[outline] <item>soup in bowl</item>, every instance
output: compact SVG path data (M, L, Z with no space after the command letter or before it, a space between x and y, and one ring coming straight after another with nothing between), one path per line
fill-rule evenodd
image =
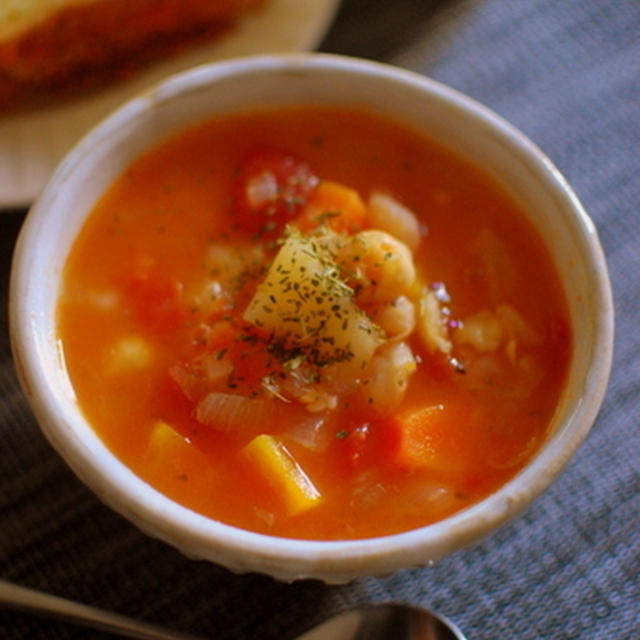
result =
M543 154L507 123L470 99L423 77L383 65L335 56L256 57L199 68L171 79L128 104L92 131L67 157L28 216L16 249L11 292L12 343L20 377L45 434L78 475L105 501L144 530L194 557L211 559L237 571L261 571L284 580L313 577L333 583L434 562L451 551L475 541L521 512L557 475L591 427L605 389L611 359L612 311L606 268L594 228L566 183Z

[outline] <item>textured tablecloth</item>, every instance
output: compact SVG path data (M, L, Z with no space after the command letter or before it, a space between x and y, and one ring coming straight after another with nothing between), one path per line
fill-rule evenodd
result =
M284 640L334 611L358 603L395 599L433 607L456 620L471 640L555 638L618 639L640 638L640 247L640 2L636 0L346 0L321 50L381 60L421 72L470 94L518 126L549 155L573 186L598 227L609 264L616 304L617 332L614 369L606 400L592 432L561 477L525 514L477 546L451 555L434 568L403 571L385 579L362 579L343 587L328 587L312 581L286 585L259 575L235 576L219 566L187 560L170 547L150 539L101 504L73 475L43 439L18 387L11 360L6 325L6 293L10 256L23 213L0 215L1 296L0 341L0 576L31 586L173 627L223 639L255 638ZM14 613L0 612L0 637L13 640L105 637Z

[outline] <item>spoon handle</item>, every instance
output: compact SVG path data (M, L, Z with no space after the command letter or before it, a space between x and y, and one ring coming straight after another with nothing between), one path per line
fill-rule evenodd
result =
M64 621L106 632L118 634L122 636L142 640L198 640L195 636L171 631L118 614L105 611L86 605L17 585L7 581L0 579L0 608L18 610Z

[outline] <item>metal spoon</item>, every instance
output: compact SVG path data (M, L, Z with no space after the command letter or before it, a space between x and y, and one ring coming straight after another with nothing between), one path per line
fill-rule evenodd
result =
M294 640L465 640L465 637L455 624L443 616L427 609L398 603L386 603L360 607L337 615L320 624Z
M455 625L444 617L425 609L394 603L389 603L358 608L337 615L299 636L296 640L403 640L465 640L464 636ZM204 640L192 635L169 630L124 616L20 586L0 579L0 608L18 610L56 619L138 640Z

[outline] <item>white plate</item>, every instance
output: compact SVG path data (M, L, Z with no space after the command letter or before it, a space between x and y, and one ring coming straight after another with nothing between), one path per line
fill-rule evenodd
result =
M22 114L0 117L0 208L27 207L40 192L59 161L80 137L121 103L166 76L203 63L251 54L307 51L316 47L331 22L341 0L272 0L265 8L245 18L228 33L209 45L197 48L167 61L159 63L130 81L62 105Z

